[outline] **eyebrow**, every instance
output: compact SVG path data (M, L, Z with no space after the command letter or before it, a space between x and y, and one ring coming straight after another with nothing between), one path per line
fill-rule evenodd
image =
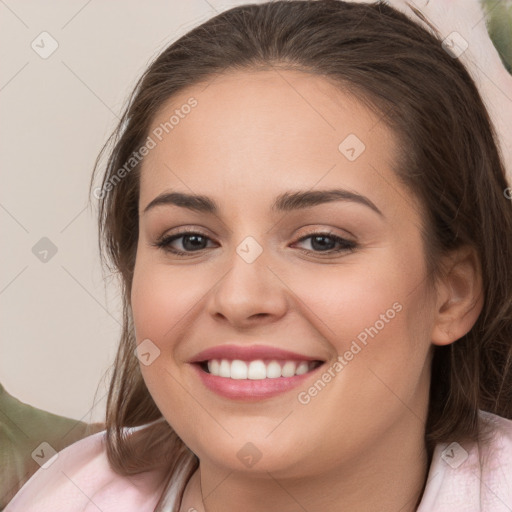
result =
M381 216L385 217L381 211L371 200L364 196L348 190L342 189L330 189L328 190L304 191L288 191L277 196L271 207L272 211L286 212L309 208L318 205L335 201L355 202L366 206ZM163 205L173 205L185 208L197 212L217 215L220 209L216 202L211 198L207 196L177 192L168 192L160 195L153 199L145 208L143 212L144 214L155 207Z

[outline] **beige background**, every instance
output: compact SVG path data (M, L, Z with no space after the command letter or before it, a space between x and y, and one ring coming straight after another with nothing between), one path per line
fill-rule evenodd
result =
M91 422L103 419L106 388L101 379L113 361L120 330L120 312L117 288L103 280L97 249L96 209L87 208L88 186L94 160L111 130L133 85L151 59L170 43L193 27L229 7L247 2L155 0L150 2L83 0L68 1L2 0L0 4L0 46L1 50L0 85L0 157L1 161L0 218L2 233L2 262L0 269L0 380L9 393L21 400L51 412ZM45 30L58 42L58 49L46 59L41 58L30 46ZM58 248L56 254L43 262L31 251L44 236Z

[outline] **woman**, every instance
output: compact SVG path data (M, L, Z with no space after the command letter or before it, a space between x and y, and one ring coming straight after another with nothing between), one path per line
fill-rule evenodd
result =
M444 50L440 41L390 6L324 1L296 1L240 6L218 15L176 41L155 60L138 83L113 139L102 185L92 192L100 201L100 236L113 269L121 275L124 293L124 325L107 407L107 430L72 445L32 478L7 508L7 512L56 510L290 511L301 510L400 511L509 510L512 505L512 211L494 132L478 91L463 65Z

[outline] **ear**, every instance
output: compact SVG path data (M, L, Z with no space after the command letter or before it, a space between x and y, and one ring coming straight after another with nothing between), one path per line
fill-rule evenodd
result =
M436 281L437 297L433 328L431 338L433 345L447 345L459 339L470 331L477 319L482 309L484 300L483 296L482 275L480 262L476 250L468 245L450 252L443 263L444 274Z

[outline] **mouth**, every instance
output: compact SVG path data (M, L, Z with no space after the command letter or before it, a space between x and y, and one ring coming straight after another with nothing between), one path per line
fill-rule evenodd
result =
M269 345L247 345L225 344L205 349L188 361L202 384L205 388L224 398L243 401L254 401L270 398L287 392L301 385L305 386L307 381L313 379L313 375L318 373L326 362L317 356L294 352Z
M261 359L246 361L239 359L210 359L190 364L206 389L225 399L241 402L256 402L272 398L280 395L286 398L288 392L300 386L307 387L307 381L315 379L314 375L318 373L323 366L325 362L320 360L295 360L291 359L281 360L276 359L270 360Z
M303 360L296 360L258 359L249 361L245 361L240 359L213 359L202 361L196 363L202 371L213 376L235 380L250 380L255 381L271 379L275 379L290 378L303 375L313 371L324 363L324 361L318 360L307 361Z

